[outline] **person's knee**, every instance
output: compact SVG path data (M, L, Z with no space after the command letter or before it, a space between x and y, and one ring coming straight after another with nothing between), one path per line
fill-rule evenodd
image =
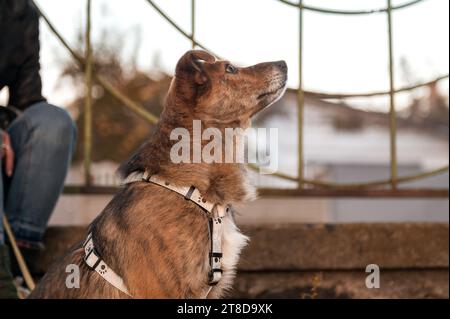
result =
M49 115L51 122L49 123L50 129L54 136L65 137L68 142L72 142L76 136L76 126L74 122L69 114L66 110L55 106L51 106L53 107L51 111L49 111Z
M76 126L70 115L65 109L52 105L46 103L42 103L32 110L30 110L30 118L36 138L43 143L47 143L64 147L69 146L73 148L76 140L77 131Z

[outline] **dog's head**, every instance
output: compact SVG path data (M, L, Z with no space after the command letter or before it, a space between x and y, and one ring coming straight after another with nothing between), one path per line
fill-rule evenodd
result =
M181 101L189 110L195 118L206 121L225 124L234 123L245 123L256 113L277 101L283 94L286 88L287 76L287 64L283 61L262 63L250 67L242 68L234 65L227 61L220 61L206 51L193 50L186 53L179 61L176 68L176 73L168 97L171 100Z

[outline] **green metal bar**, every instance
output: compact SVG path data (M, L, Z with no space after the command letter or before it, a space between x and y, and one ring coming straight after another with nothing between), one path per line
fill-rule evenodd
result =
M106 80L101 76L94 73L93 75L98 83L104 87L106 91L111 94L139 115L153 123L157 122L157 117L145 110L142 106L125 96L116 89ZM302 184L307 184L320 187L329 188L353 188L344 190L349 192L355 189L386 185L392 182L392 179L385 181L374 181L366 183L339 184L330 182L309 180L302 177ZM71 48L68 44L38 7L39 12L51 30L72 55L86 73L86 59L81 56ZM396 179L397 183L405 182L419 179L443 173L448 170L448 166L432 171L410 176L402 177ZM302 87L302 47L303 41L302 36L303 18L301 14L300 23L300 83L299 96L303 102L305 94L322 94L324 93L308 92L304 91ZM395 97L395 92L407 91L433 83L449 77L446 75L438 78L430 82L420 84L395 91L392 80L392 85L390 92L383 92L369 93L367 94L376 95L389 94ZM281 173L275 175L288 180L299 181L299 178L293 177ZM395 136L396 130L395 103L394 106L394 120L395 126L393 131ZM392 45L392 31L390 27L390 42ZM331 195L327 190L323 190L325 195ZM300 123L299 127L303 128L303 118ZM303 147L298 150L303 154ZM354 95L346 95L346 97L351 97ZM197 46L202 47L202 46L195 42ZM303 190L298 190L302 195ZM364 189L359 189L362 191L369 191ZM193 37L187 36L190 38L194 41ZM393 81L393 71L391 73ZM392 57L392 51L389 56ZM303 162L302 165L302 171L303 173ZM298 134L302 135L302 131Z
M85 42L85 97L84 120L84 161L85 183L86 186L90 186L92 181L91 174L92 148L92 59L91 36L91 0L86 0L86 19Z
M287 189L263 188L259 188L258 192L260 196L269 197L312 197L322 198L335 197L353 198L358 197L384 200L387 198L418 198L437 199L448 198L449 194L449 189L400 189L396 190L388 189L362 189L358 190L346 189L322 189L318 188L308 189ZM75 185L66 185L64 189L64 194L69 195L77 195L81 194L86 195L114 195L120 190L120 186L92 186L88 187Z
M397 188L398 171L397 154L397 124L395 104L395 91L394 68L393 43L393 36L392 13L392 0L387 0L388 7L387 8L388 35L389 61L389 73L390 91L389 95L390 99L390 155L391 177L391 184L393 189Z
M195 33L196 29L196 0L191 0L191 35L192 49L195 49L196 45L195 37L196 37Z
M196 46L214 55L219 59L223 59L222 57L215 53L204 45L199 42L190 34L184 30L172 19L158 6L157 6L155 2L151 0L146 0L154 9L154 10L158 12L162 18L163 18L171 25L182 35L188 39L194 42L195 42Z
M158 117L148 111L140 104L132 100L115 88L110 82L100 75L94 74L96 81L110 94L119 101L123 103L123 105L127 107L133 111L139 116L145 119L152 124L156 124L158 121Z
M277 0L280 2L293 7L297 7L301 8L305 10L321 13L340 15L361 15L370 14L383 13L388 11L388 9L384 8L368 10L340 10L323 8L304 5L297 4L292 2L288 0ZM421 2L426 0L412 0L414 1L407 2L397 6L391 6L392 10L403 9Z
M147 120L149 123L154 124L158 121L158 117L154 115L148 111L141 105L135 102L120 92L110 83L102 76L98 74L94 73L93 75L96 81L110 94L119 101L123 103L123 105L129 108L137 114ZM56 29L47 16L43 12L34 0L33 3L37 10L39 14L52 32L58 39L64 47L68 50L71 55L76 61L80 67L84 72L86 60L74 50L70 46L68 43Z
M74 50L70 47L68 43L56 29L49 19L44 13L36 2L36 1L32 0L33 4L37 11L39 15L44 21L52 32L58 39L61 43L69 52L76 61L81 64L84 62L82 56L81 56Z
M327 93L323 92L311 91L304 90L305 97L309 97L319 99L342 99L355 98L370 97L385 96L390 94L390 91L367 92L363 93ZM439 76L430 81L418 83L413 85L403 87L395 90L394 92L395 94L409 92L423 87L427 87L438 82L449 78L449 74L444 74L446 75ZM296 92L298 90L289 87L288 91L292 92Z
M334 197L341 198L362 198L379 199L384 200L388 198L398 199L405 198L415 199L419 198L434 199L441 199L449 197L449 189L399 189L395 190L389 189L370 189L362 190L340 189L322 189L318 188L302 189L281 189L259 188L257 193L261 196L266 197L281 197L324 198Z
M343 94L335 93L313 92L304 90L304 94L311 97L325 99L357 98L362 97L370 97L384 95L388 95L390 92L378 92L356 93L345 93ZM185 31L178 25L160 8L151 0L146 0L166 21L170 24L182 35L191 41L195 41L196 46L205 50L216 56L216 57L220 59L224 59L221 56L207 48L190 35ZM401 89L397 91L398 93L413 90L420 87L427 86L432 83L448 78L450 76L446 74L435 79L431 81L418 84L410 87L406 87ZM401 5L394 8L399 9L405 5ZM308 6L302 6L306 10L310 9ZM295 91L297 90L291 87L290 91ZM296 7L300 6L297 4L292 4ZM384 9L380 12L386 12L386 9Z
M381 187L391 185L391 179L373 180L374 181L362 182L338 183L329 181L317 180L313 180L304 178L303 181L304 184L318 187L322 188L353 189L364 189ZM397 178L397 184L411 182L443 174L449 171L449 165L436 169L411 175L403 176ZM287 174L279 172L275 172L270 175L289 181L298 182L298 177L291 176ZM248 166L251 170L258 171L262 168L254 164L249 163Z
M302 8L303 0L299 0L299 85L297 97L298 119L298 188L302 189L304 185L304 149L303 140L304 136L303 132L304 114L304 102L303 79L303 14L304 12Z

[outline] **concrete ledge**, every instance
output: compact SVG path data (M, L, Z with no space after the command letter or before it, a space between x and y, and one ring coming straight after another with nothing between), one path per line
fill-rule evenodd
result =
M299 224L248 226L242 227L242 231L251 237L251 243L243 252L233 292L229 297L246 298L449 298L448 274L449 256L449 224L433 223L405 223L367 224ZM45 272L53 261L63 256L73 244L83 240L86 234L86 227L50 227L45 236L46 250L33 258L30 266L32 273L39 277ZM373 263L380 266L381 289L365 288L366 266Z
M290 271L297 270L341 270L364 269L369 264L375 263L384 269L439 269L448 268L449 262L449 224L433 223L395 223L391 224L314 224L309 225L301 224L250 226L242 227L242 231L251 237L250 245L244 250L238 269L245 271L276 270ZM47 248L45 252L36 257L36 262L32 272L39 273L44 273L51 263L57 258L61 257L73 244L83 240L86 233L86 227L49 227L44 240Z
M309 225L299 224L242 227L243 231L251 237L251 243L244 252L240 264L240 270L295 270L326 269L337 270L364 269L369 264L374 263L385 269L412 269L448 268L449 262L449 225L442 223L363 223L359 224L313 224Z
M448 270L380 270L380 289L368 289L365 285L366 274L362 268L360 271L327 271L315 272L311 271L291 272L238 272L231 296L235 298L281 298L304 299L380 299L392 299L407 298L411 299L440 298L449 298L449 275Z

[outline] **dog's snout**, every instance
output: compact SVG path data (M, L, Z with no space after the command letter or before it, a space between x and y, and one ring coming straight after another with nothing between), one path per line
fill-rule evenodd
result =
M284 61L279 61L275 62L275 64L283 73L287 73L288 69L287 63Z

